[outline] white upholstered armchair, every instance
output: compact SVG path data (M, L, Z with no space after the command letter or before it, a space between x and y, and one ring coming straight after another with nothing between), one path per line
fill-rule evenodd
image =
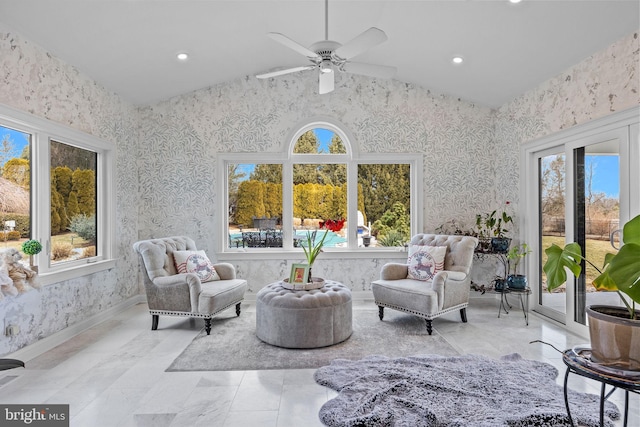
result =
M247 288L246 280L236 278L234 265L227 263L211 264L203 251L198 251L194 242L191 238L183 236L138 241L133 246L136 252L140 255L142 275L152 321L152 331L158 328L159 315L182 316L204 318L206 333L210 334L212 317L231 306L236 305L236 314L240 316L240 306Z
M385 307L410 313L425 319L428 333L432 334L432 319L455 310L460 310L462 321L466 323L466 308L469 302L470 276L474 252L478 240L470 236L423 234L418 234L412 237L409 247L409 260L408 264L392 263L385 264L381 270L380 279L373 282L371 286L376 304L379 308L379 318L383 320ZM437 252L444 256L444 260L434 260L431 253L437 258ZM439 247L437 251L424 246ZM426 261L420 265L421 259Z

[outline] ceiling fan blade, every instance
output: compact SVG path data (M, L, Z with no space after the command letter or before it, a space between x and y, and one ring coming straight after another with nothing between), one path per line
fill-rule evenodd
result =
M335 72L329 72L325 73L321 72L319 74L319 94L325 94L334 91L334 80Z
M334 51L333 55L340 60L347 60L354 57L379 44L387 40L387 36L383 31L374 27L370 28Z
M265 79L274 77L287 74L308 70L316 68L316 65L310 65L306 66L302 66L291 68L269 72L263 73L255 76L260 79Z
M353 62L347 62L340 67L345 72L373 77L388 79L394 76L398 68L391 66L369 64Z
M289 38L280 33L271 32L273 33L268 33L268 36L274 40L303 55L311 59L317 59L321 57L318 54L303 46Z

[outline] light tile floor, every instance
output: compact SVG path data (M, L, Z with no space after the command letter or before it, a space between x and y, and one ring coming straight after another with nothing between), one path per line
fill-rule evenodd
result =
M72 426L157 427L169 426L274 427L303 427L322 426L317 417L318 409L337 393L314 383L313 369L209 372L164 372L167 367L199 332L203 324L186 319L162 317L158 331L150 331L150 317L143 304L130 308L117 316L86 331L27 363L27 368L0 372L0 402L29 404L50 403L70 404ZM439 334L461 353L472 353L495 357L517 352L526 358L549 362L560 370L557 384L562 384L564 369L560 354L549 346L529 341L542 340L563 350L584 343L585 339L566 332L562 326L533 314L527 327L521 312L516 309L497 318L498 301L494 295L472 293L467 324L461 323L457 312L434 320L434 333ZM599 384L571 374L569 384L572 389L599 394ZM640 396L631 393L629 426L640 426ZM354 310L372 310L372 316L378 313L372 301L354 301ZM611 398L622 410L623 394L618 390ZM255 313L254 302L243 303L243 314Z

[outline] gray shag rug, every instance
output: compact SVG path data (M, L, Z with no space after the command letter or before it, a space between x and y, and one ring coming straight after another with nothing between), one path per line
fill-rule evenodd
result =
M515 352L498 360L476 355L449 357L431 355L392 359L378 356L371 356L359 361L337 360L315 372L315 382L339 391L339 395L322 406L319 416L324 425L335 427L357 426L361 427L394 426L418 427L435 426L477 427L570 426L565 406L562 387L556 384L557 369L550 364L524 359ZM599 396L570 391L569 398L572 417L576 425L594 427L599 426ZM607 401L605 408L606 426L613 426L612 420L620 418L620 413L615 405Z
M380 354L390 357L397 357L421 354L457 355L459 353L435 331L430 337L427 332L425 321L415 316L388 310L383 321L379 320L377 308L372 310L354 309L352 318L353 332L350 338L343 342L332 346L314 349L287 349L273 346L260 341L255 334L256 316L254 311L244 310L238 318L231 310L212 320L211 335L207 336L203 329L173 362L166 371L210 371L233 370L297 369L310 368L314 369L327 365L335 358L357 360L372 354Z

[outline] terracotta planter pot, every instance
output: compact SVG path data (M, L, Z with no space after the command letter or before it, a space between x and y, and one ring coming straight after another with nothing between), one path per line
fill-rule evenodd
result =
M623 307L593 305L586 308L589 321L589 327L592 353L591 360L605 365L627 370L640 371L640 320L630 320L628 311Z

